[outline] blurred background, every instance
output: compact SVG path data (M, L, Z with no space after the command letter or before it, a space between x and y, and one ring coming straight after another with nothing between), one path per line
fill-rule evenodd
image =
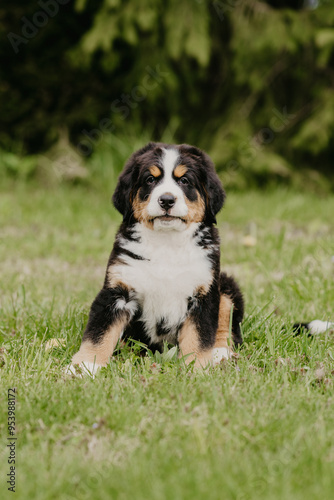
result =
M242 190L250 186L259 187L282 184L323 192L334 190L334 6L331 0L220 0L12 0L1 2L0 13L0 110L0 178L31 179L45 185L64 183L98 183L103 188L107 180L115 179L129 154L149 140L195 144L212 155L226 188Z

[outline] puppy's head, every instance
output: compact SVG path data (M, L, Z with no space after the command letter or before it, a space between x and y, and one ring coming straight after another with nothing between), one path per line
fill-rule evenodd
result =
M133 154L127 162L118 182L113 198L113 202L116 208L123 216L126 221L144 223L147 227L157 230L184 230L191 222L204 222L207 226L217 222L215 217L223 205L225 195L220 181L215 171L213 163L207 154L195 147L184 144L180 145L170 145L152 142Z

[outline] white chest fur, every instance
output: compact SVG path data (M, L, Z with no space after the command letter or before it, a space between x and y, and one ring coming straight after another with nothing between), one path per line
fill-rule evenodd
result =
M120 240L121 246L146 260L136 260L126 255L121 255L125 264L118 263L110 269L111 277L118 279L135 290L135 297L142 309L142 315L141 319L144 323L148 334L154 342L163 340L156 335L156 324L163 321L165 326L171 330L171 341L176 328L186 317L188 304L188 300L199 286L209 286L212 280L211 264L206 250L197 245L194 235L198 225L193 223L185 231L153 231L140 224L136 224L136 233L137 241Z

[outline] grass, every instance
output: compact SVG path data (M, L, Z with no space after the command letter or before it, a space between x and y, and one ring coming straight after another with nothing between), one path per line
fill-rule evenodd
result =
M334 490L334 392L333 381L334 339L330 332L312 340L305 335L293 337L289 328L282 332L282 327L298 320L333 319L334 196L322 197L279 189L267 192L230 193L218 224L222 240L222 268L236 276L244 291L246 302L246 317L243 328L245 342L235 360L204 372L195 372L175 357L175 350L139 357L137 347L124 346L95 379L77 379L64 375L64 368L79 345L91 302L102 284L108 256L120 220L104 191L87 186L43 188L32 184L19 183L3 187L0 194L0 256L1 424L2 448L0 454L1 498L10 498L5 479L9 471L7 441L7 389L17 387L16 420L17 451L16 498L23 499L183 499L330 500ZM257 243L254 247L243 246L243 237L250 231L256 233ZM44 347L50 338L61 338L65 345L49 350Z

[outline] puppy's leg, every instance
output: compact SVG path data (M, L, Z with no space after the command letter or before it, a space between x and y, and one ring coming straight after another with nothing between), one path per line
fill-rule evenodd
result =
M106 366L115 349L116 345L124 330L132 318L137 308L137 304L126 287L120 285L112 289L108 288L103 288L94 301L91 307L88 323L84 333L82 343L80 349L72 358L72 365L68 371L74 373L73 365L81 365L82 368L94 375L97 369L102 366Z
M230 333L230 326L231 310L233 306L232 299L226 295L221 295L220 299L219 310L219 314L218 327L216 335L216 339L212 354L212 361L213 365L219 364L222 359L229 359L231 356L233 351L231 345L228 344L232 342L232 338L229 339Z
M224 273L220 273L220 294L219 313L218 326L216 335L216 339L213 351L213 364L219 364L222 359L229 359L233 352L232 339L234 345L239 345L243 342L240 325L242 321L244 312L244 302L242 294L238 285L234 279ZM231 331L231 338L229 339L230 333Z
M232 276L228 276L224 273L220 273L220 294L228 297L232 300L233 306L232 323L231 327L232 333L232 337L234 345L241 345L243 342L240 325L243 319L244 313L244 301L243 296L239 287L237 283Z
M187 356L185 360L186 364L188 364L195 359L195 367L204 367L208 365L211 361L212 353L212 348L206 349L201 345L200 336L197 328L193 320L189 316L185 321L183 325L179 334L178 342L180 351L180 357Z

